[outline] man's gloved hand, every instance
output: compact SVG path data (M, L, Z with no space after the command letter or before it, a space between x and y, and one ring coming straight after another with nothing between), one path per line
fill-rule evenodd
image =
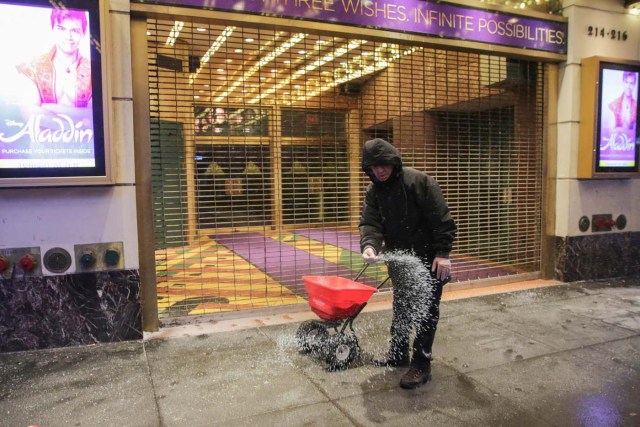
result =
M376 252L372 247L368 246L364 250L362 254L363 259L367 264L371 264L376 262L378 261L378 257Z

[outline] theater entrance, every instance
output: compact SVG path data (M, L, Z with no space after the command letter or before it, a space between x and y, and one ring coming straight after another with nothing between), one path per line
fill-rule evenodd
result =
M320 31L300 32L218 21L184 21L176 19L147 18L148 67L150 100L151 132L156 267L159 314L163 318L293 304L306 301L302 274L354 276L361 266L357 224L367 177L359 170L362 142L372 137L383 137L398 147L406 164L433 175L441 185L460 230L453 253L454 283L535 276L540 269L542 200L543 64L494 55L456 51ZM364 280L374 283L385 275L383 265L369 269Z

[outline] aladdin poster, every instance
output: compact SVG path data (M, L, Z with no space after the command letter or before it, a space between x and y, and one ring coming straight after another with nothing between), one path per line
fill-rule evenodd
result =
M599 161L597 166L601 168L632 168L636 166L636 152L637 118L638 80L640 73L636 71L603 68L601 80L600 107Z
M91 72L89 15L87 11L22 5L0 4L0 36L4 42L0 45L0 77L3 82L0 89L0 168L60 168L95 167L95 151Z

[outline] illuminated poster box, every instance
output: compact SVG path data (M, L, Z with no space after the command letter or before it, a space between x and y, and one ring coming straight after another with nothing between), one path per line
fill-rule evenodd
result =
M640 136L638 126L638 111L637 106L640 82L640 62L618 60L599 57L592 57L582 60L581 83L581 115L578 178L640 177Z
M0 36L3 41L0 45L0 77L2 81L0 88L0 186L94 185L111 183L107 130L107 108L103 105L105 90L103 83L103 51L100 14L103 2L96 1L69 0L52 2L46 0L0 1Z

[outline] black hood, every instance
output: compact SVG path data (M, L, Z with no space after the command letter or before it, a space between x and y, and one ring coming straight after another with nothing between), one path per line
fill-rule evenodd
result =
M392 144L380 138L376 138L365 142L363 149L362 160L362 171L367 174L373 182L378 182L369 168L374 165L394 165L394 171L392 175L392 179L397 177L402 172L402 162L400 153Z

